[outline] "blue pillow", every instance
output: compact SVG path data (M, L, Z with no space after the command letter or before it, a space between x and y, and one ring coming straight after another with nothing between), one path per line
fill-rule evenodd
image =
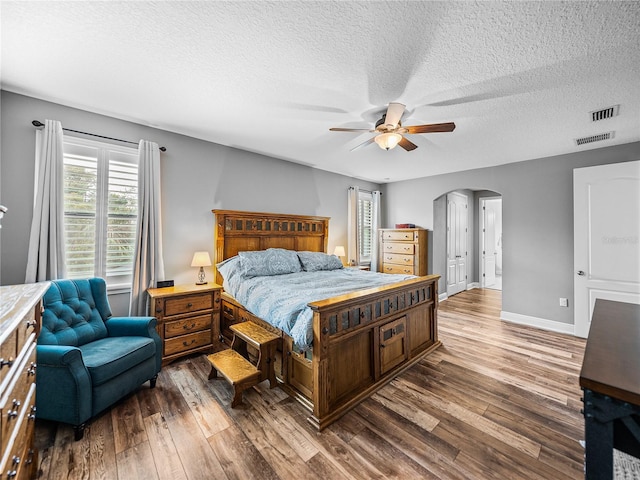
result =
M238 253L242 267L243 276L247 277L260 276L269 276L300 272L302 270L298 256L295 251L276 248L270 248L263 251L250 251Z
M217 264L216 265L218 272L222 275L223 279L223 288L229 292L231 283L235 277L242 278L242 268L240 262L240 258L237 256L233 256Z
M301 251L297 253L304 270L309 272L325 270L334 270L344 268L341 261L336 255L330 255L320 252Z

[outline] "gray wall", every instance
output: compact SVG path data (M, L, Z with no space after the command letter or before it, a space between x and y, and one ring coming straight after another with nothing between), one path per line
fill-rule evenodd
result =
M437 228L443 222L439 216L434 217L434 201L447 192L464 189L476 191L489 190L500 193L503 200L503 286L502 311L573 325L573 185L573 169L595 165L640 160L640 142L528 161L388 184L384 186L384 215L388 226L398 222L411 222L429 229ZM558 297L570 298L569 308L559 306ZM434 269L442 263L434 259ZM438 245L436 229L433 244ZM432 273L445 273L441 270Z
M379 185L244 151L141 125L8 92L2 90L0 102L1 125L0 203L10 208L2 221L0 261L0 285L24 283L30 225L32 214L35 135L31 120L59 119L65 127L133 141L143 138L167 147L167 152L161 154L163 226L163 242L166 277L180 283L195 283L197 271L189 266L194 251L207 250L213 255L213 208L330 216L329 252L338 244L347 245L347 189L352 184L368 190L378 189ZM112 298L112 309L120 315L129 298ZM206 275L212 279L210 268Z

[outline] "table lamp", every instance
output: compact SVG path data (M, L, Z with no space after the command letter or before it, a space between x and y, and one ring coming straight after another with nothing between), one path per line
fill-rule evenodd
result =
M338 245L340 246L336 246L333 254L338 257L339 257L341 261L343 264L344 266L344 263L341 258L346 256L346 254L344 246Z
M193 258L191 265L193 267L199 267L198 280L195 285L202 285L207 283L205 280L205 273L203 267L207 266L211 266L212 264L208 251L202 251L200 252L195 252Z

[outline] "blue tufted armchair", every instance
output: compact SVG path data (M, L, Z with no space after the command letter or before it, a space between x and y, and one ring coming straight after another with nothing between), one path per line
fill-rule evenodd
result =
M151 388L155 387L157 376L161 368L161 340L155 329L156 317L113 317L108 301L105 281L99 277L80 280L54 280L43 298L42 328L38 340L36 355L37 360L36 381L36 417L70 424L74 426L76 440L81 439L87 421L149 380Z

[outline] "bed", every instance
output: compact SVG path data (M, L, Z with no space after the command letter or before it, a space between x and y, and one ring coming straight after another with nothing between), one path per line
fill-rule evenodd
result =
M309 421L320 430L326 427L400 373L413 365L440 345L437 333L437 290L438 274L421 277L397 277L397 282L357 290L309 302L306 306L308 325L292 331L276 320L258 317L259 307L248 308L246 304L264 282L258 279L243 303L225 290L222 295L221 332L220 341L229 342L229 325L242 321L251 321L279 335L280 339L276 361L276 375L281 387L310 411ZM240 252L261 252L270 249L282 249L293 252L327 252L329 218L325 217L224 210L213 210L215 218L214 224L215 264L234 261ZM340 274L355 282L366 272L345 268ZM215 266L216 282L231 287ZM295 272L288 276L295 277L293 283L300 282ZM306 333L308 342L301 340Z

